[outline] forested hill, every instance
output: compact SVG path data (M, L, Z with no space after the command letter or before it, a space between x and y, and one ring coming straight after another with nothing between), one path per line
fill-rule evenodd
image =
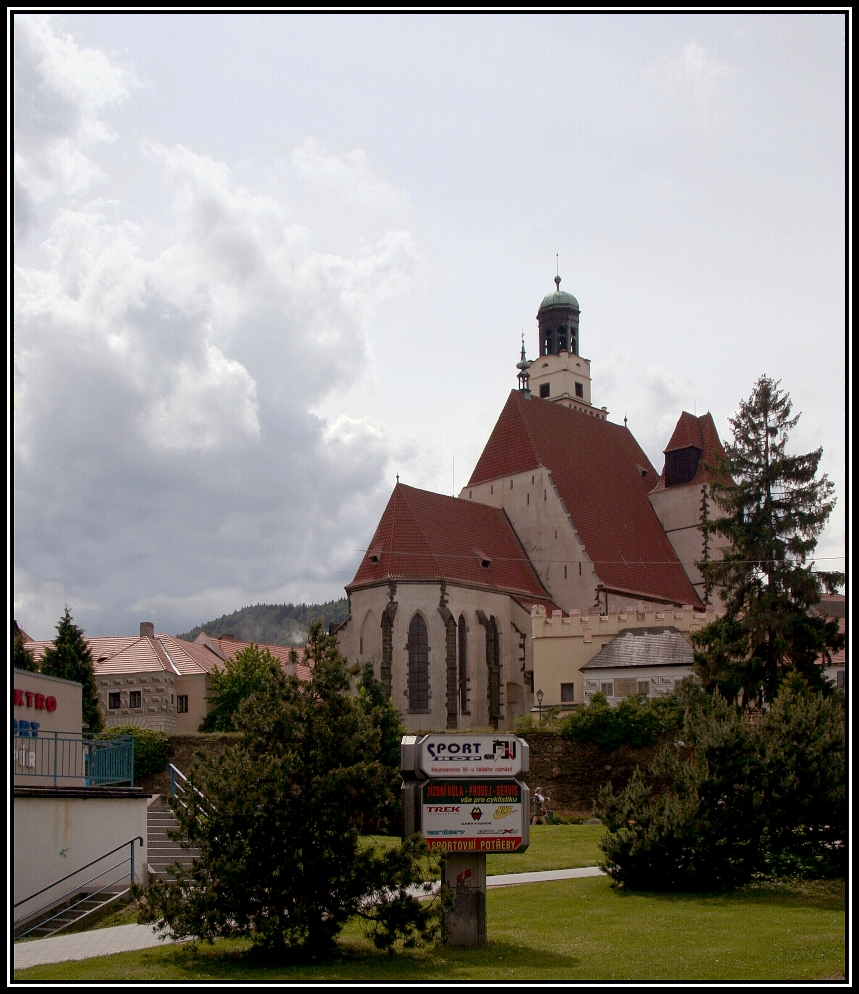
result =
M227 633L232 634L237 640L278 645L304 645L309 623L320 619L326 632L331 622L339 623L348 617L348 603L346 598L319 604L252 605L205 623L176 637L192 641L202 632L214 637Z

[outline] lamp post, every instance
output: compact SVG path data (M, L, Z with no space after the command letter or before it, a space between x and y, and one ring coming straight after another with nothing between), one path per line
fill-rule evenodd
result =
M536 695L538 703L539 713L539 723L542 724L542 705L544 697L544 692L539 688Z

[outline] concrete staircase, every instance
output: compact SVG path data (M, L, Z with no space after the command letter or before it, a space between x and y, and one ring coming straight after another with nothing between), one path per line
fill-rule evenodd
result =
M178 820L163 795L158 795L150 804L147 810L148 866L150 879L174 879L174 875L167 870L170 865L177 862L184 868L190 867L193 858L200 855L199 848L183 848L180 842L169 838L168 833L180 831L180 826Z
M60 912L54 909L46 913L51 916L34 927L31 920L23 923L13 929L13 938L17 938L24 933L30 938L47 938L74 925L85 928L91 927L101 918L123 902L130 892L127 881L122 884L112 885L100 893L87 896L83 893L76 895Z

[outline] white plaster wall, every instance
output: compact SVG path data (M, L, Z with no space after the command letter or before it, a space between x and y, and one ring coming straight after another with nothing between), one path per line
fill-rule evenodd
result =
M696 591L703 602L705 595L705 589L701 572L695 564L702 559L704 550L704 539L699 527L701 516L702 484L698 483L672 487L650 494L649 499L665 532ZM709 555L711 559L721 558L721 550L727 547L729 541L722 537L711 537L709 544ZM722 517L723 513L710 497L708 501L708 513L711 520ZM710 598L719 609L724 605L717 590Z
M439 610L441 582L402 582L397 583L394 598L398 605L393 628L392 701L400 711L404 724L411 729L445 729L447 720L446 685L446 632L443 618ZM488 617L495 616L499 633L501 728L512 727L513 719L529 707L520 649L520 637L511 623L515 619L520 631L526 634L527 670L532 669L530 654L530 618L507 594L446 584L447 608L458 622L461 614L465 617L467 629L467 713L460 715L460 728L481 728L489 725L488 677L485 630L476 616L479 608ZM375 676L381 677L381 617L389 598L389 586L385 584L352 592L350 600L351 621L338 632L341 651L350 662L373 660ZM427 624L429 651L429 712L408 712L408 631L413 615L419 611ZM506 687L507 682L519 683L525 708L515 714L507 714ZM367 653L369 632L364 626L371 611L379 630L378 641L371 654ZM358 652L362 628L365 632L364 654Z
M118 845L138 836L143 838L143 846L135 845L135 881L144 886L147 882L147 798L104 798L90 797L15 797L13 804L14 839L13 853L15 902L22 899L83 866ZM16 921L66 892L75 884L81 885L101 871L117 863L129 853L126 849L18 908L13 912ZM113 879L118 870L104 878Z
M575 609L586 611L594 605L598 579L572 521L547 469L537 468L520 474L464 488L459 497L504 509L530 561L553 601L567 613Z
M534 678L534 688L544 690L544 706L561 705L561 683L574 683L574 704L585 702L585 675L580 668L590 660L623 629L662 626L674 626L691 645L691 634L717 619L717 611L712 608L705 612L694 611L690 608L679 609L667 608L612 612L604 615L575 614L570 617L548 617L542 607L536 606L531 613Z
M593 694L598 693L602 682L628 678L650 682L649 697L667 696L674 691L677 682L694 674L693 666L688 666L628 667L611 667L586 669L584 673L584 703L588 703ZM618 696L619 688L615 685L615 694L607 697L609 704L616 705L628 695Z

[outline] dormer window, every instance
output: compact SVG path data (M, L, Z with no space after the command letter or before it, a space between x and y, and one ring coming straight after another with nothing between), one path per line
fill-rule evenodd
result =
M478 549L473 549L474 553L480 563L482 568L487 569L490 567L492 561L490 557L486 556L482 551Z
M382 546L377 546L368 552L369 559L371 563L376 564L379 562L382 554Z

